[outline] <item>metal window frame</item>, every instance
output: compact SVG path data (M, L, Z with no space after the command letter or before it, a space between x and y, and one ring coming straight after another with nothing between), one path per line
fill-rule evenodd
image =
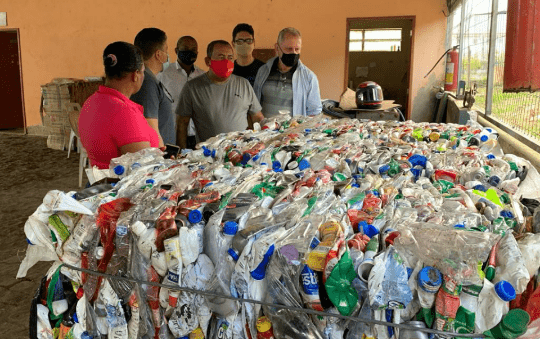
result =
M362 38L360 39L350 39L350 36L349 39L349 47L351 42L361 42L362 44L362 50L359 52L399 52L397 51L366 51L365 48L365 42L390 42L394 41L397 42L402 43L402 39L366 39L365 36L365 32L368 31L375 31L394 30L398 30L402 31L402 28L386 28L382 29L355 29L349 30L349 34L354 31L357 32L361 32L362 34Z

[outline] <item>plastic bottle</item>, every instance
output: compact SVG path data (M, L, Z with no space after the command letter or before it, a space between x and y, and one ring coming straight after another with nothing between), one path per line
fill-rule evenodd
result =
M144 223L140 221L136 221L131 227L133 231L138 237L137 245L140 252L146 259L151 259L151 253L157 250L156 244L155 244L157 237L157 230L154 228L148 228Z
M484 285L478 297L478 309L476 313L475 328L476 332L481 333L494 327L500 322L502 318L509 310L509 301L513 300L516 296L516 292L513 286L508 282L503 280L494 285L486 279L484 281Z
M439 270L435 268L430 266L425 266L418 274L418 286L417 291L420 304L423 309L431 309L435 303L436 294L439 290L442 283L442 275Z
M179 237L174 237L165 240L164 243L167 265L168 268L167 279L173 284L181 285L180 277L182 276L182 259L181 255ZM168 292L168 302L171 307L176 307L178 297L180 292L172 290Z

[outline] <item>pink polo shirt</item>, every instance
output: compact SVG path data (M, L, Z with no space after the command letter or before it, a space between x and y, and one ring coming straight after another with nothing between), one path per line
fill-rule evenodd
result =
M121 156L120 147L128 144L147 141L153 147L159 147L159 136L148 124L143 115L143 107L137 104L115 89L104 86L100 86L97 92L86 100L81 110L78 129L82 145L86 149L91 165L103 169L108 168L111 159Z

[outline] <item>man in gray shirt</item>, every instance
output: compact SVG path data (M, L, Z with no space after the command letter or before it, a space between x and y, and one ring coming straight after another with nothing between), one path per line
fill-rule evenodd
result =
M208 72L186 83L182 90L176 112L179 116L179 121L177 133L177 144L182 148L186 148L187 129L190 117L193 121L197 132L198 142L204 141L218 134L248 129L253 122L257 122L263 119L261 107L249 82L245 79L231 74L234 68L233 57L233 49L228 42L221 40L215 40L208 45L205 63L210 68Z
M138 33L133 44L140 48L142 52L145 66L145 77L141 89L135 94L131 96L131 100L143 106L143 113L148 123L158 134L160 141L159 147L163 147L166 144L176 144L176 118L172 109L172 104L174 99L169 92L157 78L156 75L164 70L164 64L168 64L168 51L167 38L165 32L157 28L145 28Z

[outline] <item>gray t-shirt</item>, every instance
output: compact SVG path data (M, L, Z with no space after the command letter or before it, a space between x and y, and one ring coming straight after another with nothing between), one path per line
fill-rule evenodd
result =
M192 118L197 132L198 142L203 141L221 133L244 130L248 127L247 114L254 114L261 111L261 107L249 82L245 79L236 75L232 75L225 83L219 84L212 83L207 73L206 73L186 83L180 95L179 103L177 107L177 114L183 116Z
M158 126L160 134L165 144L176 144L176 117L172 109L172 104L174 100L163 85L150 70L145 69L145 77L141 88L138 92L131 96L131 100L143 106L145 119L158 119Z
M281 73L277 67L277 58L273 65L270 73L262 88L261 102L262 104L262 112L266 119L280 114L279 111L288 111L292 116L293 108L293 93L292 78L297 66L285 73Z

